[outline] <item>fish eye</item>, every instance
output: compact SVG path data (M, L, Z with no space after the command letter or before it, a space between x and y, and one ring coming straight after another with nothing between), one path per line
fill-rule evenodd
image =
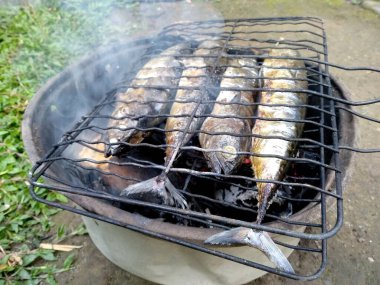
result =
M235 147L228 145L224 147L223 146L223 151L226 151L222 153L223 157L227 159L228 160L233 160L236 156L236 154L237 152Z

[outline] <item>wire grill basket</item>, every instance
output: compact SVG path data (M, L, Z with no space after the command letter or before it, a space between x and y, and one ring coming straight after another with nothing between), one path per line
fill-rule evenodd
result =
M342 168L342 157L349 151L372 153L380 149L359 149L344 143L348 140L343 138L344 129L350 127L345 123L360 118L379 123L380 121L352 110L351 106L361 106L379 103L379 99L357 102L353 102L341 97L329 73L330 67L353 71L369 70L379 72L370 68L346 68L328 62L326 36L321 19L307 17L247 19L180 23L166 27L157 37L144 41L137 41L135 48L143 50L139 56L129 59L128 69L121 68L123 79L95 105L91 112L81 114L81 118L33 167L30 178L32 196L39 201L74 212L101 220L263 270L291 278L306 280L317 278L325 268L327 259L326 248L327 239L335 235L343 223L343 198L342 180L346 169ZM171 104L176 101L197 106L192 113L179 115L193 120L214 117L222 120L230 117L213 115L210 106L216 105L217 96L221 91L248 92L257 97L262 92L286 92L303 93L307 95L307 104L296 106L307 111L303 119L265 118L255 115L248 117L234 117L243 120L254 120L285 121L305 124L301 137L287 140L296 142L297 150L294 157L278 157L287 161L290 165L283 180L257 180L252 174L249 157L261 155L250 151L236 153L245 158L241 168L230 174L217 173L211 170L204 157L204 152L223 152L223 150L202 148L198 140L200 133L218 136L226 134L201 129L191 130L188 125L179 131L192 134L192 139L186 144L172 145L165 143L165 136L174 130L165 130L165 123L172 115L168 112L151 115L128 114L122 118L111 115L116 106L134 106L138 109L150 104ZM188 227L227 229L240 226L266 231L274 234L315 241L314 246L310 243L295 245L277 242L282 246L316 255L320 263L312 274L296 270L296 274L282 272L262 264L235 256L195 243L132 225L85 209L79 209L63 204L46 200L39 195L39 188L62 192L75 201L75 197L93 197L129 212L137 212L149 218L159 218L168 223L174 223ZM244 81L258 81L257 85L240 87L223 86L219 83L227 76L223 73L237 59L255 59L256 65L251 67L260 70L269 58L285 60L300 60L306 64L302 68L306 73L307 89L296 89L276 90L265 88L261 83L266 80L283 80L265 77L260 73L253 77L241 76ZM155 176L164 170L189 203L189 208L185 209L123 197L119 193L129 185ZM105 149L113 144L104 135L111 130L129 130L121 122L128 118L133 119L160 119L157 125L128 127L147 135L139 143L123 142L125 149L122 155L115 157L104 157ZM142 83L133 79L148 61L159 56L173 57L180 62L191 62L179 66L168 84L157 84L153 79ZM257 192L256 182L277 183L279 187L277 194L267 212L263 224L254 224L257 214L256 198ZM139 89L157 95L148 101L120 100L120 94ZM184 86L177 85L186 68L205 69L201 75L189 76L188 80L202 80L203 84ZM217 53L198 56L193 54L201 44L210 40L218 41L221 47ZM209 96L180 101L173 96L180 90L196 90ZM297 50L298 57L269 56L268 50ZM164 50L181 43L187 43L186 48L172 55L161 55ZM179 153L170 164L164 164L165 151L168 147ZM257 100L252 103L233 103L235 107L244 106L258 107L264 105ZM251 133L227 133L234 136L260 137ZM195 64L198 58L210 63L206 67ZM203 106L209 107L207 112L199 114L195 111ZM327 209L333 206L335 214L327 216ZM270 107L282 108L295 107L285 104ZM267 139L282 139L274 135L261 137ZM169 99L162 100L161 93L170 94ZM273 69L286 69L289 67L279 66ZM306 214L313 209L314 217ZM305 226L312 229L304 233Z

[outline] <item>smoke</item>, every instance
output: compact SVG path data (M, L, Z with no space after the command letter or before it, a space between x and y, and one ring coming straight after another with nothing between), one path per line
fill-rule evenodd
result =
M123 1L88 1L68 0L66 1L33 1L21 3L26 11L33 11L32 16L39 12L45 17L40 30L35 36L46 35L40 40L41 46L36 55L32 55L21 53L16 57L19 62L31 63L28 68L45 65L47 69L39 69L35 71L42 88L40 92L41 99L36 107L32 119L35 130L34 142L37 146L40 157L44 156L54 144L60 141L61 137L106 97L108 92L117 86L135 66L150 45L142 45L134 48L132 44L135 40L154 37L167 26L181 22L221 19L221 15L208 3L189 3L189 1L143 1L139 2ZM102 152L103 144L93 145L98 151L87 152L84 146L74 143L66 149L62 155L68 158L75 159L92 158L98 160L104 159ZM69 173L70 164L58 162L53 164L54 172L58 175L67 172L67 179L77 178L76 185L89 185L80 170L77 174ZM91 130L82 131L78 138L87 141L94 142L99 141L99 133ZM106 126L107 118L93 120L89 125ZM112 111L112 105L108 105L106 109L102 109L102 114L109 115ZM56 79L47 83L48 78L59 73ZM99 172L94 172L94 176L99 176ZM111 170L117 173L118 167ZM160 42L154 43L159 46Z
M6 1L7 5L20 5L28 17L34 17L30 32L35 33L31 37L36 38L38 51L33 53L21 51L15 58L28 72L24 77L33 74L37 79L39 85L46 87L45 83L49 78L63 70L68 70L61 77L59 82L48 85L49 90L41 90L49 93L41 104L37 125L41 124L40 137L45 137L48 132L49 136L43 145L45 154L54 143L58 142L63 133L72 128L76 122L93 109L118 82L122 81L125 75L133 67L134 59L141 56L145 50L137 50L126 54L120 47L127 47L129 42L134 40L157 35L163 28L176 22L221 19L220 13L214 9L210 3L188 3L192 1L102 1L78 0L56 1L36 0L34 1ZM88 61L83 61L84 58L93 54L98 54Z
M73 19L75 23L70 32L66 34L63 38L66 44L61 45L71 54L87 52L97 46L103 46L115 42L124 41L133 38L156 35L165 27L174 23L192 21L222 19L221 14L212 7L212 4L207 3L192 3L189 1L115 1L68 0L52 7L57 7L63 14L67 15ZM61 23L57 21L55 29L61 30ZM51 3L50 0L45 3Z

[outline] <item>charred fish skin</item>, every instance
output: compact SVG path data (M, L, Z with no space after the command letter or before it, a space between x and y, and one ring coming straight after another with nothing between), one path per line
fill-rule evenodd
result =
M264 157L267 155L274 155L286 158L293 156L295 151L296 143L291 140L301 136L303 129L303 123L299 122L261 120L260 118L276 118L288 120L302 120L305 116L305 108L299 106L307 103L307 94L300 92L292 92L291 89L307 89L307 76L304 61L293 58L301 57L297 51L288 49L270 50L269 55L275 57L290 57L286 59L264 59L263 66L261 72L263 78L263 87L270 89L281 89L281 92L273 91L261 92L260 104L286 104L290 107L278 106L269 106L259 105L257 113L257 119L253 128L252 153L264 156L251 155L252 168L256 179L272 180L281 181L284 177L289 164L287 160L273 157ZM257 223L261 223L264 217L270 201L277 191L278 185L273 183L258 182L258 212ZM282 137L285 139L266 139L265 136L275 136ZM254 137L258 135L261 137Z
M181 74L182 66L180 60L174 55L190 53L190 44L186 43L182 43L169 48L156 57L147 62L141 70L137 74L131 85L138 85L142 88L130 88L125 92L116 95L116 101L129 101L129 103L118 102L111 116L116 120L110 120L108 126L104 139L107 144L105 151L105 156L118 155L123 149L123 142L128 142L136 144L142 141L144 137L144 133L135 128L147 128L155 126L167 119L162 115L168 113L171 105L170 101L175 94L171 89L145 88L144 85L148 86L152 85L163 86L177 86Z
M175 149L184 145L188 142L202 123L202 118L198 117L206 112L207 108L206 104L198 104L198 103L209 99L209 95L204 91L202 87L207 84L210 79L209 69L215 63L213 58L209 58L203 57L209 55L216 55L220 53L222 49L222 44L218 41L203 41L193 53L194 57L183 60L184 67L175 99L170 111L170 115L166 123L165 131L167 148L166 149L165 165L166 170L156 177L130 186L123 190L121 195L129 197L134 197L144 199L150 196L160 196L163 204L183 208L187 208L187 203L185 199L179 191L167 177L168 169L170 165L176 157ZM188 125L188 133L183 131ZM195 117L190 117L195 110ZM181 89L181 87L191 87L188 89ZM194 101L192 102L180 102L182 101Z
M244 156L237 153L245 152L249 152L251 145L251 133L255 108L253 104L255 95L255 91L236 91L222 90L217 97L215 104L210 117L206 118L201 128L199 139L201 147L206 150L220 150L218 151L205 151L204 154L212 170L219 174L223 171L226 174L230 174L241 165ZM244 59L229 59L229 66L225 71L220 86L222 88L253 88L257 87L257 81L258 73L256 67L258 62L253 58L246 58ZM226 116L226 118L212 117L214 116ZM216 135L216 133L230 133L228 134ZM233 134L244 135L246 136L237 136ZM237 118L235 117L245 117L245 119ZM246 105L237 105L239 104L248 104Z

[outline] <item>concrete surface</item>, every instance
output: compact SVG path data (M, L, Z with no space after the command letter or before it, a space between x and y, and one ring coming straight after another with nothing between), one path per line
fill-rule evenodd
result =
M337 235L328 241L328 262L326 270L319 279L307 283L312 285L353 284L380 284L380 238L379 215L376 202L380 199L378 188L380 183L380 154L362 154L356 156L350 185L345 189L344 202L344 226ZM343 1L330 0L326 1L257 1L243 0L241 1L209 1L201 5L210 11L210 16L222 14L225 18L291 16L316 16L324 19L329 47L329 61L347 66L376 66L380 69L380 17L374 13ZM58 284L122 284L145 285L152 284L118 268L101 255L87 237L75 237L65 243L82 244L83 248L76 252L75 269L57 276ZM339 77L347 86L353 94L353 100L361 100L380 97L380 75L373 72L355 72L332 69L331 73ZM363 147L380 147L380 125L360 120L358 125L361 130L359 145ZM269 274L248 284L252 285L271 284L299 284L299 282ZM291 262L304 268L311 268L316 261L312 255L301 253L293 253L290 258ZM62 213L56 217L56 221L73 226L80 222L80 218L69 213ZM355 108L355 110L380 118L380 104L375 106ZM160 5L164 17L168 7L175 10L174 3L164 3ZM65 258L65 254L61 254L59 264ZM199 1L193 1L193 5L198 5ZM212 12L215 8L218 12Z

